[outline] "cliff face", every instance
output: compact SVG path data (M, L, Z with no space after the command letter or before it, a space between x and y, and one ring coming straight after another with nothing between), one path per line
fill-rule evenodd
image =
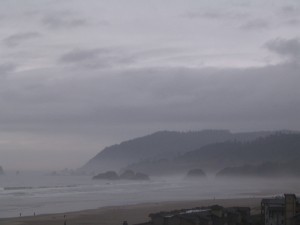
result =
M125 168L129 165L151 161L170 160L188 152L202 147L209 144L227 141L231 140L250 141L262 136L268 136L270 132L237 133L232 133L226 130L202 130L204 131L190 132L180 132L162 131L146 136L123 142L120 144L111 146L104 149L93 158L79 170L84 171L97 173L109 170L119 170ZM141 171L138 168L137 171Z

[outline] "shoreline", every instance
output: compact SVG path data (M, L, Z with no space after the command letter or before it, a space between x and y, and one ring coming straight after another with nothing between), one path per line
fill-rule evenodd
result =
M90 209L78 211L62 213L48 214L41 215L10 218L6 218L0 219L0 225L51 225L64 224L64 215L66 215L67 224L77 225L81 224L98 225L120 225L124 220L128 221L128 224L135 224L149 221L148 214L163 211L168 211L178 209L199 207L215 205L217 204L225 207L236 206L245 206L250 207L253 214L256 214L260 212L260 204L261 198L255 197L250 198L217 199L177 201L169 201L146 203L142 203L129 205L109 206L102 207L95 209Z

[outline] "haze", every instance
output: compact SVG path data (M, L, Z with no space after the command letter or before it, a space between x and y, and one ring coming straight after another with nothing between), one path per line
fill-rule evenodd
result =
M79 168L104 147L131 138L151 133L158 130L176 130L180 131L209 129L229 129L233 131L300 129L300 72L300 4L298 0L249 1L235 0L206 1L202 0L150 0L91 0L87 1L73 0L25 0L2 0L0 10L0 165L9 170L41 170L71 168Z

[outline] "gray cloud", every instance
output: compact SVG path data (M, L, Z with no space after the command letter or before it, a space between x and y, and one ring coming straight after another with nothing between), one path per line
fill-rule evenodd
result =
M59 29L70 28L83 27L88 25L88 24L87 20L83 18L79 18L75 16L71 13L65 12L56 12L58 13L53 13L48 15L43 18L42 23L47 27L53 29Z
M268 23L266 20L262 19L254 19L252 20L251 20L241 25L240 28L244 30L257 30L266 29L270 27L269 21Z
M184 14L185 17L193 19L196 18L201 18L214 19L218 19L222 18L227 17L227 15L219 13L220 12L208 12L204 13L194 12L191 12Z
M283 6L281 9L281 13L287 16L297 16L299 12L299 8L291 5L285 5L287 6Z
M220 121L232 129L243 129L240 123L245 123L245 128L252 125L252 121L266 121L259 126L278 128L280 120L292 126L298 123L288 123L288 121L295 121L300 112L298 95L299 91L298 84L300 78L298 74L299 66L289 64L261 68L237 69L232 68L220 70L216 69L154 68L100 73L86 72L85 76L81 76L81 71L76 72L65 70L67 74L73 73L72 77L66 79L58 80L54 83L48 83L46 79L33 82L43 84L32 87L33 81L29 81L30 86L20 82L14 84L14 89L7 89L4 96L10 103L11 108L3 109L0 119L2 124L14 129L51 130L55 131L72 132L72 128L75 124L78 128L75 132L85 134L82 130L92 125L95 133L102 129L113 124L123 129L129 125L140 126L159 123L163 126L168 127L178 123L184 124L202 123L217 127ZM292 112L289 107L295 107Z
M300 25L300 20L298 19L290 19L286 21L286 23L287 25L296 26Z
M61 62L70 63L76 63L86 61L95 60L98 56L99 54L103 53L107 53L110 51L103 49L92 49L90 50L73 50L63 55L60 59Z
M279 39L272 40L266 43L265 46L267 49L278 54L282 56L287 57L291 60L299 60L300 58L300 41L298 38L290 39L283 39L277 38Z
M9 36L4 39L3 38L3 42L6 46L11 47L15 47L25 41L26 41L37 38L41 36L40 33L36 32L23 32L25 33L20 33L14 34Z
M12 72L16 69L16 65L12 63L8 63L4 64L0 64L0 77L2 77L6 75L8 73Z
M283 16L284 20L284 25L294 26L298 26L300 23L300 16L299 18L300 12L300 8L294 5L288 5L281 7L278 13Z
M19 148L17 140L25 137L33 142L24 144L21 149L46 149L51 146L51 150L70 149L79 151L86 147L99 151L104 145L113 144L118 140L153 132L161 129L176 130L197 130L205 128L223 128L235 130L286 129L299 129L300 102L299 75L299 64L281 64L280 65L257 68L238 69L234 68L221 69L213 68L155 68L127 69L114 71L75 70L68 68L41 70L24 72L1 84L0 95L1 112L0 117L1 130L9 133L16 144L12 144L4 148ZM70 56L66 61L76 62L95 57L91 54ZM53 79L53 74L65 75L58 79ZM36 145L35 139L42 143Z
M73 50L64 54L60 57L59 62L76 66L82 66L88 68L105 68L113 66L120 65L129 64L133 62L134 60L132 56L128 55L121 50L116 48L98 48L96 49L79 49Z
M286 23L293 26L297 26L300 25L300 20L298 19L291 19L287 21L286 22Z
M214 11L200 12L195 11L193 12L188 12L182 15L184 17L192 19L200 19L198 18L207 19L217 20L224 19L232 19L245 18L247 15L243 13L227 12Z

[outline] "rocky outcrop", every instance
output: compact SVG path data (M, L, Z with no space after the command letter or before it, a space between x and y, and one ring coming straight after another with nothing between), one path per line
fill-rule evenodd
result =
M136 173L135 178L135 180L149 180L150 179L148 175L143 173Z
M127 170L120 175L120 179L131 180L135 179L135 175L137 175L131 170Z
M93 177L93 179L97 179L112 180L148 180L150 179L148 175L143 173L136 173L130 170L128 170L124 172L119 176L116 172L112 171L108 171L104 173L101 173Z
M206 177L206 174L200 169L195 169L188 171L187 176L187 178L199 178Z
M112 180L118 180L119 178L118 174L114 171L108 171L104 173L101 173L93 177L93 179L97 179Z

